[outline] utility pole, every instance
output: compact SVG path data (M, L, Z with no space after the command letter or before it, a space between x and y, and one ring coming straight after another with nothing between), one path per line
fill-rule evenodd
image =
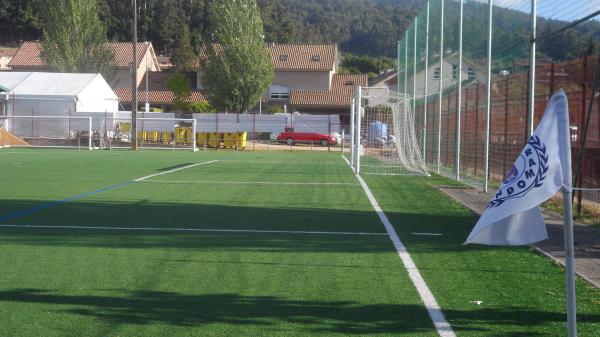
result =
M137 0L132 0L133 14L133 22L132 26L133 36L133 40L132 59L131 63L132 85L132 100L131 119L132 117L131 126L131 142L132 150L137 150L137 107L138 103L137 94Z

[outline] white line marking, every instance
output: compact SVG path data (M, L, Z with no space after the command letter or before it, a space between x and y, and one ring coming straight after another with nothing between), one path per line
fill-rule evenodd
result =
M441 236L444 234L438 233L425 233L413 232L410 234L414 235L425 236Z
M140 182L153 177L162 175L175 172L200 165L203 165L213 163L219 161L217 160L213 160L211 161L203 162L189 165L182 167L177 168L167 171L150 175L136 179L135 178L134 182Z
M397 252L405 267L413 284L417 290L421 298L440 337L456 337L451 325L447 322L441 309L435 298L428 287L407 250L401 241L392 225L375 198L365 181L359 175L355 175L361 185L371 204L385 227L387 232L395 247Z
M118 227L96 226L79 226L57 225L20 225L0 224L0 227L15 228L23 228L44 229L48 228L55 229L76 229L91 230L93 229L121 231L155 231L178 232L215 232L238 233L262 233L285 234L308 234L331 235L346 235L369 236L387 236L387 233L351 232L319 231L301 231L279 230L261 230L239 229L222 229L200 228L172 228L158 227L154 228L150 227Z
M258 181L253 182L251 181L220 181L198 180L185 181L179 180L169 181L171 180L145 180L142 182L151 183L168 183L183 184L194 183L217 184L238 184L261 185L313 185L317 186L322 185L341 185L358 186L358 183L325 182L280 182Z

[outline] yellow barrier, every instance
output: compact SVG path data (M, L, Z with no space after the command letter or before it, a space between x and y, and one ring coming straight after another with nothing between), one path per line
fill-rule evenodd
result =
M193 144L194 135L193 132L193 128L188 127L186 128L185 129L185 136L184 140L185 144Z
M151 142L158 143L159 139L159 132L157 131L148 131L147 134L147 141Z
M246 148L247 136L247 132L239 132L235 134L235 140L237 149L238 148L244 149Z
M208 145L211 147L217 148L220 147L221 140L221 134L217 133L210 133L209 136L208 141Z
M229 149L235 148L236 144L236 134L234 133L224 133L223 135L223 139L224 147L227 148L231 148Z
M145 131L138 131L137 134L137 139L138 143L140 141L146 141L147 137L147 132Z
M176 127L175 130L175 140L176 144L183 144L185 143L186 135L186 128L184 127Z
M206 146L208 142L208 134L206 133L197 133L196 136L197 146Z
M161 132L161 142L164 144L170 144L172 140L173 134L172 136L172 132Z
M131 125L130 123L126 123L120 122L122 123L118 123L118 130L119 128L120 132L124 132L124 133L132 131L131 130Z

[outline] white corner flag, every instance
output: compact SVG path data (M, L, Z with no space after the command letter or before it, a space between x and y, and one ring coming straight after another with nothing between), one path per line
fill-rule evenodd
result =
M530 244L547 239L548 236L539 205L553 196L562 188L571 191L571 155L568 104L567 97L562 89L554 94L548 103L544 116L531 138L504 179L502 184L489 203L487 207L464 244L507 245L515 246Z

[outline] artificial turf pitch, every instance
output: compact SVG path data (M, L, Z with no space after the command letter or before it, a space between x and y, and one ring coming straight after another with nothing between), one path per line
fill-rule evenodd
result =
M388 236L357 181L339 154L319 153L200 152L23 150L1 149L0 160L0 225L16 225L0 229L0 336L319 336L344 335L437 336L435 329ZM460 245L477 218L471 213L437 192L433 186L451 182L438 177L366 176L366 180L412 256L457 336L560 336L566 334L563 270L524 248L493 248ZM597 336L600 329L600 291L578 281L579 336ZM443 236L417 236L414 232L436 232Z

